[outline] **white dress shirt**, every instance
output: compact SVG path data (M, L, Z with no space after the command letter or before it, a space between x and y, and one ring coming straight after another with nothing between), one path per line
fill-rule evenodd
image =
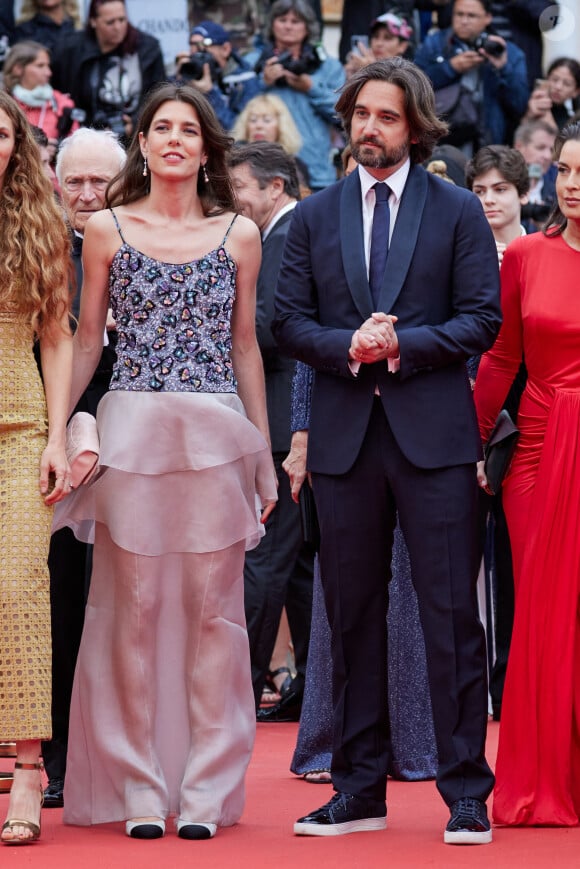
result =
M373 217L376 197L373 187L377 180L364 167L359 165L358 169L361 188L364 247L365 259L368 275ZM391 190L389 198L390 219L389 238L389 245L391 240L398 213L400 202L410 169L410 161L408 158L404 164L385 180Z
M372 226L376 196L373 188L377 181L363 166L359 165L358 170L361 187L364 251L368 278L369 269ZM391 190L389 198L390 219L389 226L389 246L391 240L403 192L410 169L410 159L407 159L404 164L385 180ZM389 373L396 373L400 367L400 357L386 359ZM361 363L350 361L349 366L352 373L357 376ZM378 387L375 393L378 394Z

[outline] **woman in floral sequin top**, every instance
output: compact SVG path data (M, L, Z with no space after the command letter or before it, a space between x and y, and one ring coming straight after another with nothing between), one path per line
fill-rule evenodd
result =
M205 99L188 86L163 85L148 98L124 171L112 184L108 208L88 221L84 245L84 282L78 330L76 334L72 405L85 387L100 355L108 305L112 306L120 339L111 389L99 406L98 425L101 442L101 473L93 483L73 495L64 521L81 531L91 518L96 526L93 575L73 694L64 822L80 825L125 820L128 836L156 839L164 834L166 817L174 813L179 836L188 839L211 838L218 827L235 823L242 813L244 778L254 739L255 720L243 602L243 553L259 541L261 527L255 499L260 498L263 521L276 499L275 475L270 454L261 359L254 331L256 278L260 261L260 237L253 223L237 215L225 163L228 141Z

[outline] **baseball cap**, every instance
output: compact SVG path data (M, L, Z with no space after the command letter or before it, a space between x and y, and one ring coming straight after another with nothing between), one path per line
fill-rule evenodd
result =
M391 34L398 37L403 40L411 40L413 36L413 29L410 23L402 16L391 12L386 12L372 21L370 29L371 34L380 27L386 27Z
M192 28L190 36L197 35L201 36L207 44L222 45L230 40L230 35L221 25L216 22L210 20L206 20Z

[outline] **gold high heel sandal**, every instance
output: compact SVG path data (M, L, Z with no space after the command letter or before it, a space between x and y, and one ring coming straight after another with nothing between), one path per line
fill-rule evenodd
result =
M31 844L35 842L39 839L41 831L40 820L38 824L24 819L12 818L8 818L2 826L2 834L0 841L6 845L20 845ZM23 827L30 831L31 835L27 837L15 837L11 839L6 839L2 837L6 830L15 827ZM26 770L36 770L41 771L44 769L42 762L36 763L22 763L17 761L15 764L15 769ZM42 806L44 799L42 785L41 783L40 788L40 806Z

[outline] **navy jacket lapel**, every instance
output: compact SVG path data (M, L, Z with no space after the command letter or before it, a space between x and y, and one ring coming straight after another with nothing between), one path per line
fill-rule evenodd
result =
M340 240L342 261L350 291L356 306L363 320L367 319L373 311L373 303L367 275L364 252L364 241L362 217L361 194L358 172L354 172L343 181L340 199Z
M427 194L428 184L427 172L421 167L412 165L403 193L391 241L383 283L380 295L379 309L387 314L391 311L402 288L415 250Z

